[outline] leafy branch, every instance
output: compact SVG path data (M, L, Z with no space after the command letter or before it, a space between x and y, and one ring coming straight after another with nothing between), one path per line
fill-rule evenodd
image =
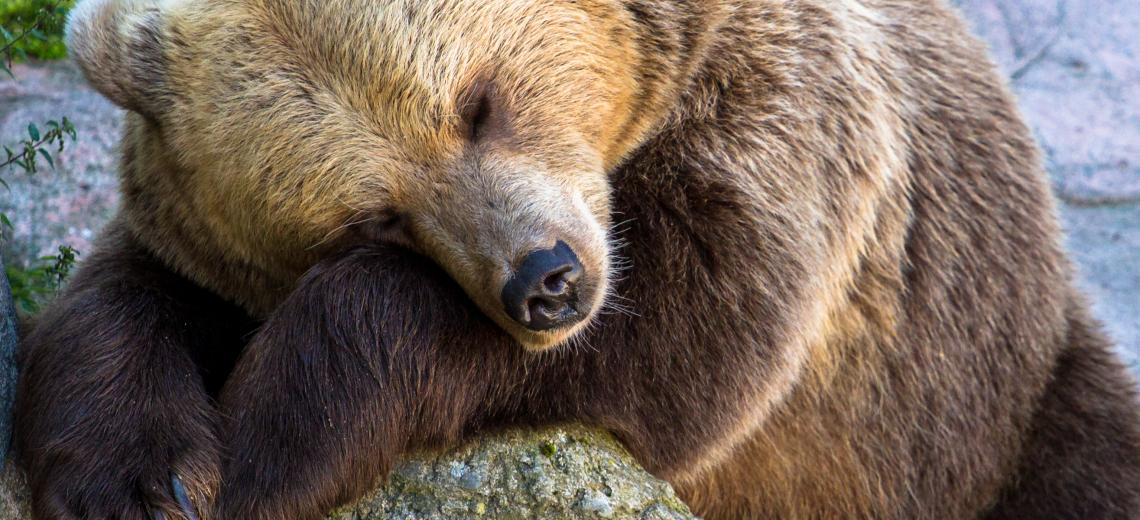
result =
M6 266L5 273L9 280L13 299L21 311L29 314L33 314L38 311L41 305L60 289L75 264L79 253L74 248L65 245L60 246L56 255L43 256L31 267Z
M19 34L15 35L6 27L0 26L0 35L3 39L4 44L0 48L0 54L3 58L0 62L0 69L10 77L14 77L10 67L14 58L27 59L27 52L16 44L29 38L45 41L49 38L43 31L44 27L50 24L59 25L66 15L67 9L62 6L63 0L57 0L52 3L38 9L31 23L23 28Z
M4 147L6 160L0 163L0 168L18 166L30 173L36 173L38 169L38 160L41 156L53 169L55 165L55 159L49 149L54 144L57 154L63 151L66 141L65 137L70 137L73 142L77 136L73 123L64 116L60 121L50 120L45 124L47 131L41 134L40 129L33 123L27 127L28 138L24 139L19 147L19 151L14 151L8 146ZM0 178L0 185L7 185Z
M27 138L23 139L14 151L10 146L4 146L5 158L0 163L0 170L17 166L29 173L36 173L39 168L39 161L42 157L54 170L56 160L51 151L54 144L56 154L63 151L66 142L65 136L70 137L72 141L76 140L76 131L71 121L65 117L59 121L51 120L45 123L47 130L43 133L33 122L27 126ZM45 27L57 28L66 17L67 9L62 6L63 0L57 0L36 9L31 23L23 27L22 31L14 35L10 29L0 24L0 43L0 68L10 77L14 77L10 67L15 56L26 60L27 54L22 47L16 45L22 41L32 39L46 41L49 37L42 32ZM10 219L5 213L0 212L0 239L6 229L13 228ZM0 188L9 189L7 182L0 176ZM18 18L14 23L20 23Z
M61 29L72 0L36 1L21 4L0 0L0 70L14 78L11 68L13 60L27 60L30 50L38 57L57 57L61 51ZM22 312L34 313L59 290L73 267L79 253L74 248L65 245L59 247L56 254L41 257L25 265L7 264L0 274L8 278L14 300ZM43 123L43 130L33 122L26 127L27 135L14 147L3 146L4 155L0 165L0 172L18 167L30 174L37 173L41 159L54 169L58 154L63 151L68 137L74 142L77 138L75 126L67 117ZM9 238L8 233L13 227L8 216L0 211L0 242ZM8 190L8 184L0 176L0 188Z
M33 174L37 172L40 157L44 160L54 169L55 165L55 158L50 150L54 145L56 154L64 150L66 137L70 137L73 142L77 136L73 123L64 116L60 121L50 120L45 124L47 131L41 134L40 129L33 123L27 127L28 137L24 139L15 151L7 146L3 146L7 159L0 163L0 169L18 167L22 168L25 172ZM0 212L0 239L5 235L4 231L13 227L10 218L4 212ZM6 190L10 189L6 181L0 176L0 186Z

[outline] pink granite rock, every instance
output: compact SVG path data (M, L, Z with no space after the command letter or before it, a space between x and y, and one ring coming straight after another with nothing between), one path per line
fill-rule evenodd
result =
M1133 0L958 0L975 31L987 41L1002 70L1010 75L1024 114L1041 142L1058 194L1066 201L1082 204L1140 202L1140 3Z
M65 116L72 120L79 135L76 142L68 142L64 151L58 155L54 170L42 162L38 173L30 176L18 168L5 168L0 174L10 185L9 193L0 188L0 210L8 214L14 225L13 240L4 244L4 254L11 262L20 263L39 256L54 253L60 244L69 244L82 252L90 250L91 240L113 213L118 201L116 166L117 160L116 150L122 127L122 111L89 88L76 68L67 61L13 66L14 79L0 79L0 143L13 147L25 135L27 124L34 123L43 129L45 121Z

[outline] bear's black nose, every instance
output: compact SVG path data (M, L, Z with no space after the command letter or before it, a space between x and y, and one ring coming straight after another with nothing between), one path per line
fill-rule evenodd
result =
M553 248L529 252L502 290L502 300L508 315L527 328L536 331L547 330L576 323L584 316L578 309L578 296L577 285L583 274L583 267L573 250L563 241L558 241Z

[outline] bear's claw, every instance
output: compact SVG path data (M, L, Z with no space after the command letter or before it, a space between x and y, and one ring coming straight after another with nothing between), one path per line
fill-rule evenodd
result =
M176 475L171 475L171 487L174 498L186 516L188 520L200 520L193 505L180 478ZM165 520L160 512L156 520Z

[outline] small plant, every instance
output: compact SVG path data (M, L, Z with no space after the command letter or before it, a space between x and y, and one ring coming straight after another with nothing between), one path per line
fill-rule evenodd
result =
M74 5L74 0L2 0L0 4L0 60L0 70L11 76L11 64L15 61L25 61L30 57L42 59L59 59L66 56L66 49L63 39L63 29L68 11Z
M74 125L64 116L60 121L50 120L46 123L47 130L41 134L40 130L34 123L27 126L27 136L17 147L17 152L7 146L3 146L7 158L0 163L0 171L17 167L22 169L27 173L33 174L38 171L38 165L41 158L53 169L56 163L51 151L54 146L56 154L63 151L66 141L65 137L70 137L73 142L77 137ZM6 213L0 211L0 238L5 237L5 231L12 228L12 224ZM7 182L0 176L0 189L9 190Z
M11 68L13 61L25 61L30 57L45 59L62 58L66 53L62 38L62 30L67 11L73 4L73 0L0 0L0 71L14 78ZM57 254L41 257L27 266L6 265L4 271L11 287L14 301L20 311L33 314L59 290L75 263L78 252L69 246L59 246ZM14 147L4 146L4 155L0 163L0 174L18 168L29 174L37 173L41 160L51 168L55 167L57 154L63 151L67 139L76 140L76 130L71 121L65 117L43 123L43 128L31 122L26 128L26 136ZM0 211L0 242L10 239L9 232L13 227L9 216ZM6 181L0 175L0 189L9 190Z
M59 246L58 254L40 257L33 265L28 267L6 266L5 270L11 287L13 300L21 312L33 314L60 289L74 266L79 252L69 246Z
M14 151L9 147L5 145L6 160L0 163L0 168L11 166L18 166L28 173L36 173L40 156L54 169L54 159L50 150L54 145L57 154L64 149L65 137L70 137L73 142L77 138L74 126L68 118L64 117L60 121L50 120L45 123L46 130L42 132L34 123L27 125L27 138L17 147L18 151Z

